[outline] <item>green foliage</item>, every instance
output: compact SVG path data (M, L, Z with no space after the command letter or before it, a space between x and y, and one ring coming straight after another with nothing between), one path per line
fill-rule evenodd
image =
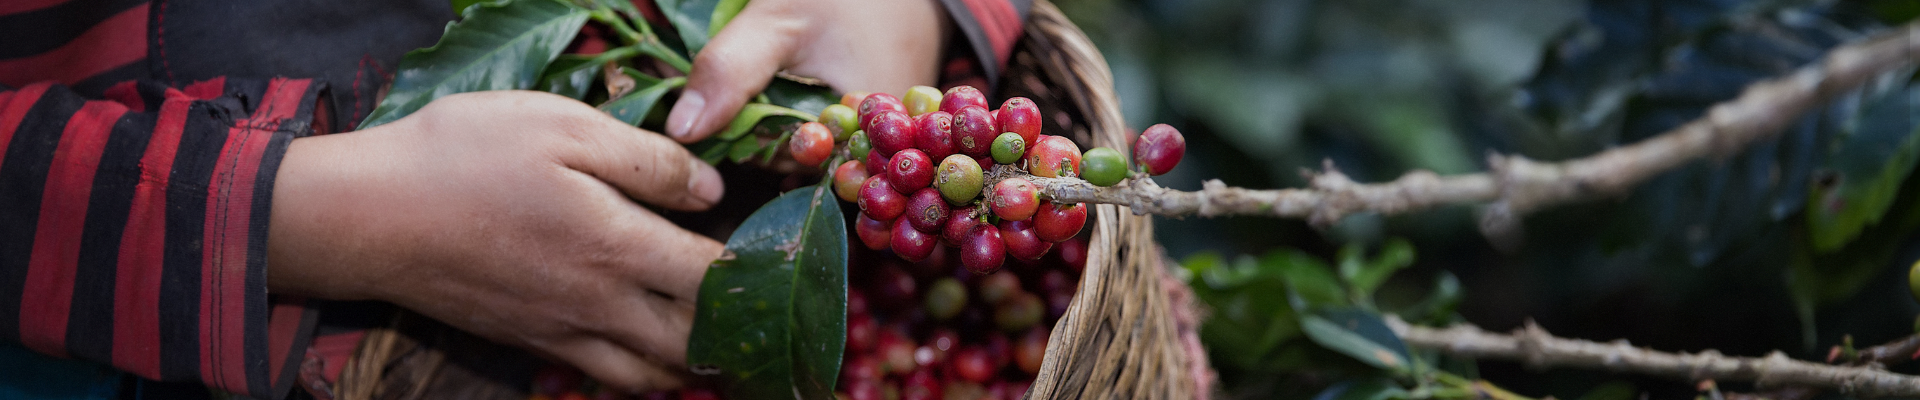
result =
M720 374L730 382L723 387L728 398L761 398L792 397L816 399L832 398L844 344L846 287L847 237L844 219L832 191L824 184L798 188L761 207L737 229L726 245L729 256L715 262L702 281L688 349L688 362L698 374Z
M1920 111L1914 108L1920 101L1920 86L1901 85L1897 90L1864 94L1861 106L1848 116L1821 170L1825 173L1809 193L1808 229L1815 252L1831 252L1853 240L1866 228L1886 216L1895 196L1901 193L1902 184L1920 160Z
M542 72L577 34L587 17L587 11L567 4L545 0L523 0L479 4L465 9L461 21L449 23L443 36L434 46L410 52L403 57L387 96L358 126L363 129L387 123L412 113L436 98L458 93L489 90L530 89L538 83Z
M1372 366L1400 375L1406 375L1412 372L1411 357L1404 343L1388 328L1378 314L1358 309L1332 309L1304 316L1301 320L1302 331L1314 342L1324 347L1341 353Z
M642 125L647 119L649 115L654 113L660 99L669 91L685 85L687 79L683 77L675 77L662 80L654 80L644 75L636 79L638 87L631 93L602 105L601 109L617 119L637 127Z

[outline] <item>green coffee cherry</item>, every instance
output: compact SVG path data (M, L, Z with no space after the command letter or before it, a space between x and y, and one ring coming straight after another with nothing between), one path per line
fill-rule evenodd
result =
M984 177L982 168L974 159L963 154L953 154L945 158L936 169L935 185L942 196L949 203L955 205L963 205L968 203L979 196L984 187Z
M1111 186L1118 183L1126 177L1128 168L1125 160L1117 151L1106 147L1095 147L1085 152L1082 161L1082 178L1097 186Z
M913 86L907 92L903 100L904 105L909 115L913 117L939 110L943 97L942 92L935 88L926 86Z
M847 140L847 145L853 159L860 160L865 160L872 149L871 143L864 131L855 131Z
M844 142L850 138L852 134L859 130L859 121L856 111L848 106L840 104L832 104L823 109L819 116L819 121L827 127L834 135L834 140Z
M1001 164L1014 164L1024 157L1027 145L1026 141L1020 134L1012 132L1006 132L995 138L990 149L991 155L995 162Z

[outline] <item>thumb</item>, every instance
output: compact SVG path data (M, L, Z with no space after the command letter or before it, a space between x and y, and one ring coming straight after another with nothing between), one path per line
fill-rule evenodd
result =
M725 126L754 94L763 90L776 72L781 69L793 54L800 22L773 17L768 12L758 12L754 7L768 2L753 2L702 49L693 62L686 88L669 114L666 129L676 141L690 143L703 139Z

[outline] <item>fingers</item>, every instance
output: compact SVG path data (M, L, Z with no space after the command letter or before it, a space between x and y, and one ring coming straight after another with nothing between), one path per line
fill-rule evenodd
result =
M683 385L681 378L675 371L640 356L626 348L600 338L586 337L549 350L553 355L571 364L597 379L601 383L629 393L674 389Z
M561 161L568 167L588 174L618 189L627 196L639 201L672 209L692 211L703 210L717 203L724 194L724 185L717 170L691 154L680 145L659 135L640 131L603 115L595 115L591 126L580 129L593 130L593 134L579 135L585 138L579 146L561 154Z
M609 259L619 264L623 270L631 274L627 277L642 284L647 289L656 291L677 301L691 305L696 296L708 266L726 250L723 243L682 229L663 218L635 206L627 219L611 222L618 229L612 235L614 241L624 246Z
M629 297L632 301L617 308L625 311L611 318L609 336L652 357L665 366L678 367L686 365L686 349L690 334L695 306L691 301L678 301L649 292Z
M774 74L788 63L794 53L804 22L778 17L786 12L776 8L791 6L780 2L751 2L728 26L754 29L724 29L709 42L695 58L686 88L669 114L666 129L673 138L683 143L691 143L705 138L726 125L752 96L764 89Z

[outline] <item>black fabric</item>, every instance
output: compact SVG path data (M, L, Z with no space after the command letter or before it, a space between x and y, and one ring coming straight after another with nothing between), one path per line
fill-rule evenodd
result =
M229 116L233 114L245 115L243 110L232 109L236 102L194 101L189 108L169 180L167 193L165 238L159 307L160 321L162 378L168 380L199 378L200 305L206 207L209 183L219 154L229 133Z
M84 100L64 87L54 86L36 101L19 126L7 147L4 161L0 161L0 341L18 342L20 338L20 308L48 173L61 137L71 116L84 105ZM16 99L12 101L27 101L32 99Z
M0 42L0 59L20 58L35 55L56 49L68 43L105 19L147 2L147 0L72 0L46 8L20 13L0 16L0 38L7 39Z
M119 119L111 129L91 186L74 283L74 292L69 312L66 342L68 354L81 358L105 362L111 360L115 309L116 279L121 244L128 221L134 195L142 173L139 163L149 141L156 118L155 114L128 112Z
M150 38L155 50L149 53L149 64L154 76L179 86L219 76L311 78L335 88L349 88L353 96L333 96L334 122L357 123L351 114L357 106L370 109L377 89L385 84L385 75L407 50L434 45L447 23L455 17L446 0L342 1L328 0L230 1L200 0L156 0Z

